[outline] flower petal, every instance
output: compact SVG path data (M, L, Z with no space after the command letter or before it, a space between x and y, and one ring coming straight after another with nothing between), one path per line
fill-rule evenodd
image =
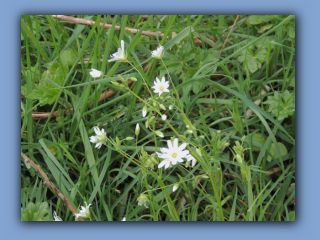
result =
M174 148L178 148L178 138L175 138L173 142L173 146Z
M180 151L181 151L186 148L187 144L186 143L184 143L182 144L178 147L179 152Z

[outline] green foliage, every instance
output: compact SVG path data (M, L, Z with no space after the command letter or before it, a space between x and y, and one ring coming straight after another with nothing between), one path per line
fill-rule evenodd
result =
M253 15L248 17L247 22L250 24L255 25L267 22L275 18L274 17L273 15Z
M268 163L269 162L273 159L276 159L282 156L284 156L288 153L287 149L283 143L279 142L277 142L277 145L280 151L280 155L279 153L276 149L273 143L271 145L269 152L271 155L271 156L269 155L267 159Z
M260 33L261 33L271 28L271 27L275 25L271 23L268 23L273 20L284 20L286 16L287 15L251 15L253 16L249 16L247 20L247 23L254 25L262 25L258 31ZM287 33L287 35L291 38L295 38L295 21L294 19L285 24L282 31Z
M58 96L60 90L56 87L62 86L64 82L65 77L68 71L68 66L63 64L60 68L57 64L53 64L49 66L47 71L43 72L42 76L40 80L39 85L35 85L35 89L33 90L31 94L27 95L28 98L41 101L40 102L40 106L42 106L48 104L53 104L56 100Z
M258 133L253 133L255 134L251 134L248 136L247 137L248 142L252 141L253 145L252 146L252 151L260 151L262 147L265 143L265 139L262 134ZM261 145L259 146L255 145L257 144Z
M289 116L293 115L295 111L295 94L291 93L287 90L286 89L283 93L276 91L274 92L274 96L269 96L267 101L263 102L266 104L270 104L269 105L268 111L272 113L275 117L276 116L278 121L281 121Z
M270 43L271 39L266 37L256 42L245 50L241 51L240 56L236 59L240 62L244 64L245 69L247 69L252 73L256 72L257 70L261 68L262 64L266 61L268 44Z
M31 202L31 203L28 204L27 208L23 209L21 209L21 221L49 221L51 220L48 214L49 210L49 207L47 202L41 202L43 203L38 202L35 204Z
M127 221L288 221L294 219L295 205L294 198L295 166L295 119L294 115L295 63L294 16L261 15L257 16L240 16L229 36L229 31L237 16L229 15L131 15L73 16L96 21L96 25L71 24L48 16L22 16L21 67L21 150L42 168L54 184L76 208L91 203L90 212L92 221L121 221L125 216ZM21 159L21 205L22 219L27 221L40 220L52 220L50 211L55 210L62 219L69 222L75 220L65 204L38 177L38 173ZM186 143L191 158L159 170L159 164L164 160L155 153L167 147L167 140L179 138L179 145ZM120 40L124 40L128 62L108 62L109 56L118 50ZM164 77L169 83L170 93L154 94L152 86L155 79ZM100 149L95 148L94 137L94 126L105 130L106 136ZM48 112L58 111L59 117L48 119L32 119L33 111ZM164 59L151 59L151 53L161 44L164 48ZM92 67L107 74L95 80L88 73ZM140 35L143 30L155 32L156 36ZM110 23L113 27L109 29L99 27L101 23ZM132 33L125 28L137 28L139 33ZM128 79L135 80L129 87L126 83ZM270 176L267 172L282 168ZM140 127L138 135L135 131L137 123ZM148 114L142 117L143 108ZM173 187L178 185L178 189L173 193Z
M77 56L76 52L72 49L67 49L69 50L64 50L60 55L61 61L63 66L64 65L68 65L69 67L73 65L76 61L77 60Z

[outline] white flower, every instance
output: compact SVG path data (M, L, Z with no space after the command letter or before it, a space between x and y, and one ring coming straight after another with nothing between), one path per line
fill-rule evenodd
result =
M192 161L192 167L194 167L196 165L197 161L193 156L189 154L189 155L186 156L187 161Z
M142 116L145 117L146 117L147 113L147 108L145 105L142 110Z
M167 117L166 115L162 115L161 119L162 117L162 121L163 119L164 121L168 118Z
M171 140L167 140L168 148L162 148L159 150L163 153L160 153L156 152L156 153L160 159L161 158L169 160L172 165L176 165L179 162L183 162L183 158L185 158L189 153L189 151L188 150L184 150L188 144L184 143L179 146L178 145L178 138L174 139L173 144L172 144Z
M56 211L53 212L53 217L54 221L62 221L61 218L56 215Z
M96 136L91 136L90 138L90 142L95 143L96 143L95 147L99 149L100 149L103 144L106 144L106 134L103 128L101 131L98 127L94 127L94 130L96 134Z
M168 87L169 89L169 81L165 81L165 79L166 78L162 77L161 82L156 76L156 81L154 81L154 86L151 88L154 88L154 93L159 93L159 97L163 92L169 92Z
M174 184L172 192L174 192L179 188L179 184Z
M138 205L140 206L144 205L147 209L148 208L147 205L146 205L149 200L148 199L148 198L146 194L142 194L138 197L137 201L138 199Z
M173 109L173 105L170 105L169 108L169 110L172 110Z
M87 218L91 215L90 214L89 209L90 205L93 205L91 204L87 205L86 201L85 203L86 207L81 206L80 212L79 214L75 214L76 220L78 217Z
M94 78L97 78L101 76L102 74L102 72L95 69L91 69L90 75Z
M159 46L156 50L155 50L150 53L152 53L152 57L157 59L161 59L163 56L164 47L160 45Z
M121 48L118 48L118 51L115 53L110 55L111 58L112 56L112 59L108 60L108 62L120 60L121 61L126 61L127 57L126 59L126 56L124 48L124 42L125 41L121 40Z
M138 136L140 132L140 127L138 122L136 125L135 133L137 137Z
M125 217L120 221L126 221L126 217Z
M166 169L170 167L171 163L169 159L166 159L162 161L158 166L158 168L162 168L164 165L165 169Z

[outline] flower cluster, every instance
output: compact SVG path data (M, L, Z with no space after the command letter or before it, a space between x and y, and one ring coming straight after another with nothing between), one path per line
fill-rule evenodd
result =
M106 144L106 140L107 140L106 134L103 128L101 131L98 127L94 127L94 130L96 134L96 136L91 136L90 138L90 142L95 143L96 143L95 147L99 149L100 149L103 144Z
M146 205L149 200L146 194L142 194L138 197L137 201L138 199L138 205L140 206L144 205L147 209L149 207Z
M152 54L152 58L161 59L163 56L164 47L160 45L157 49L151 52Z
M181 163L184 161L183 158L187 158L187 161L192 161L192 166L194 166L197 162L195 158L191 155L190 155L188 150L184 150L188 144L184 143L182 143L179 147L178 143L178 139L176 138L175 138L172 144L171 139L167 141L168 148L162 148L160 149L161 153L156 152L159 158L165 159L158 165L158 168L166 167L164 168L166 169L172 165L176 165L179 161Z
M108 60L108 62L115 61L126 61L127 59L124 48L124 42L125 41L121 40L121 48L118 48L118 51L115 53L110 55L111 58L112 56L112 59Z
M54 221L62 221L60 217L57 216L56 211L53 212L53 217Z
M85 202L86 207L82 206L81 207L80 211L77 215L76 213L75 215L76 220L78 217L86 218L90 217L89 207L93 204L86 205L88 204Z

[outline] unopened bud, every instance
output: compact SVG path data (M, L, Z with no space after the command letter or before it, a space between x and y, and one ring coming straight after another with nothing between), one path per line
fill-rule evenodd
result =
M118 82L112 81L111 82L112 84L119 87L120 85Z
M172 192L174 192L179 188L179 184L174 184Z
M140 127L138 122L136 125L135 133L137 137L138 136L140 132Z
M142 116L145 117L146 117L147 113L147 109L146 105L145 105L142 110Z
M159 105L159 106L162 110L166 110L165 106L162 104Z
M163 138L164 136L162 132L160 131L156 131L155 134L160 137Z

